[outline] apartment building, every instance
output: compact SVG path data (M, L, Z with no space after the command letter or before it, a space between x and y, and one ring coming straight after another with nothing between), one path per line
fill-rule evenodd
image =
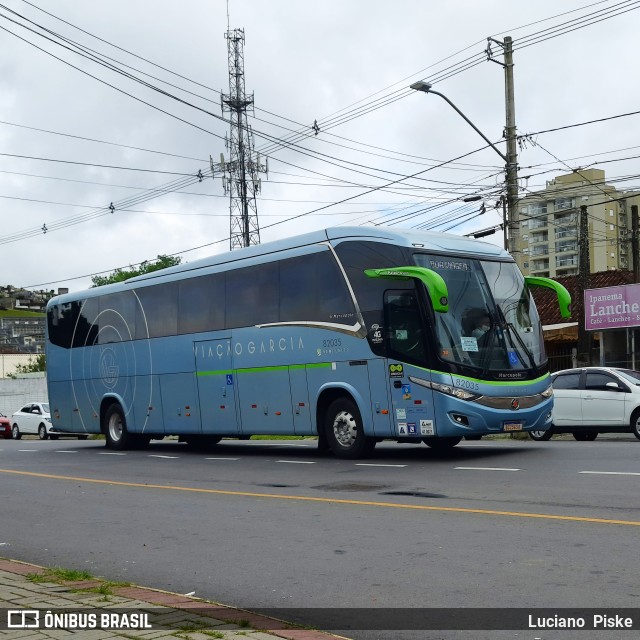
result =
M611 185L606 184L604 170L587 169L557 177L547 182L545 189L532 193L519 201L520 231L513 255L525 275L552 277L578 274L580 207L587 205L590 263L590 272L632 268L631 251L631 205L640 205L640 191L622 191Z

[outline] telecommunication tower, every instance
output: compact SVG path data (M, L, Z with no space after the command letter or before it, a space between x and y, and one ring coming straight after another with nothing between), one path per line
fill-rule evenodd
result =
M267 165L261 163L259 155L254 157L254 145L252 131L247 121L247 114L250 109L253 114L253 94L247 95L245 91L244 60L244 42L245 38L243 29L229 29L225 34L228 51L229 81L229 94L222 94L221 102L223 114L230 113L230 136L226 140L226 147L229 152L229 163L223 162L224 175L223 182L225 191L230 197L230 250L260 244L260 235L256 199L261 187L260 173L268 173Z

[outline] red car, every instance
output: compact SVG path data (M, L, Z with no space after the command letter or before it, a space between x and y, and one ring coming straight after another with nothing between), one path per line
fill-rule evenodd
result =
M0 438L8 439L12 437L11 426L10 420L4 414L0 413Z

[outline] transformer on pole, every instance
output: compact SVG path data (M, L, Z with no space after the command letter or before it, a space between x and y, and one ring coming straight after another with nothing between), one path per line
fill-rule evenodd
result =
M259 156L254 156L253 134L247 120L248 109L253 110L253 94L249 95L245 94L244 60L244 29L232 29L225 33L228 49L229 83L229 94L222 94L222 112L230 114L230 137L226 139L226 146L229 152L229 161L223 163L225 193L230 195L230 250L260 244L260 237L256 198L261 188L260 173L267 173L267 166L262 164Z

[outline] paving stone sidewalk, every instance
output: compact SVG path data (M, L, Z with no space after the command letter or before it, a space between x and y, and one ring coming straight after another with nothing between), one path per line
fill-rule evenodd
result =
M337 640L340 636L313 630L303 629L260 615L192 597L138 586L124 586L97 579L78 581L64 581L44 567L0 558L0 638L11 640L61 640L72 637L82 640L210 640L216 638L223 640L275 640L280 637L289 640ZM27 610L38 611L38 628L16 628L22 621L22 613ZM87 616L92 615L99 628L103 613L109 617L109 629L86 628ZM35 614L28 614L25 623L35 625ZM63 624L68 628L54 628ZM123 628L112 628L115 623ZM77 628L80 623L85 628Z

